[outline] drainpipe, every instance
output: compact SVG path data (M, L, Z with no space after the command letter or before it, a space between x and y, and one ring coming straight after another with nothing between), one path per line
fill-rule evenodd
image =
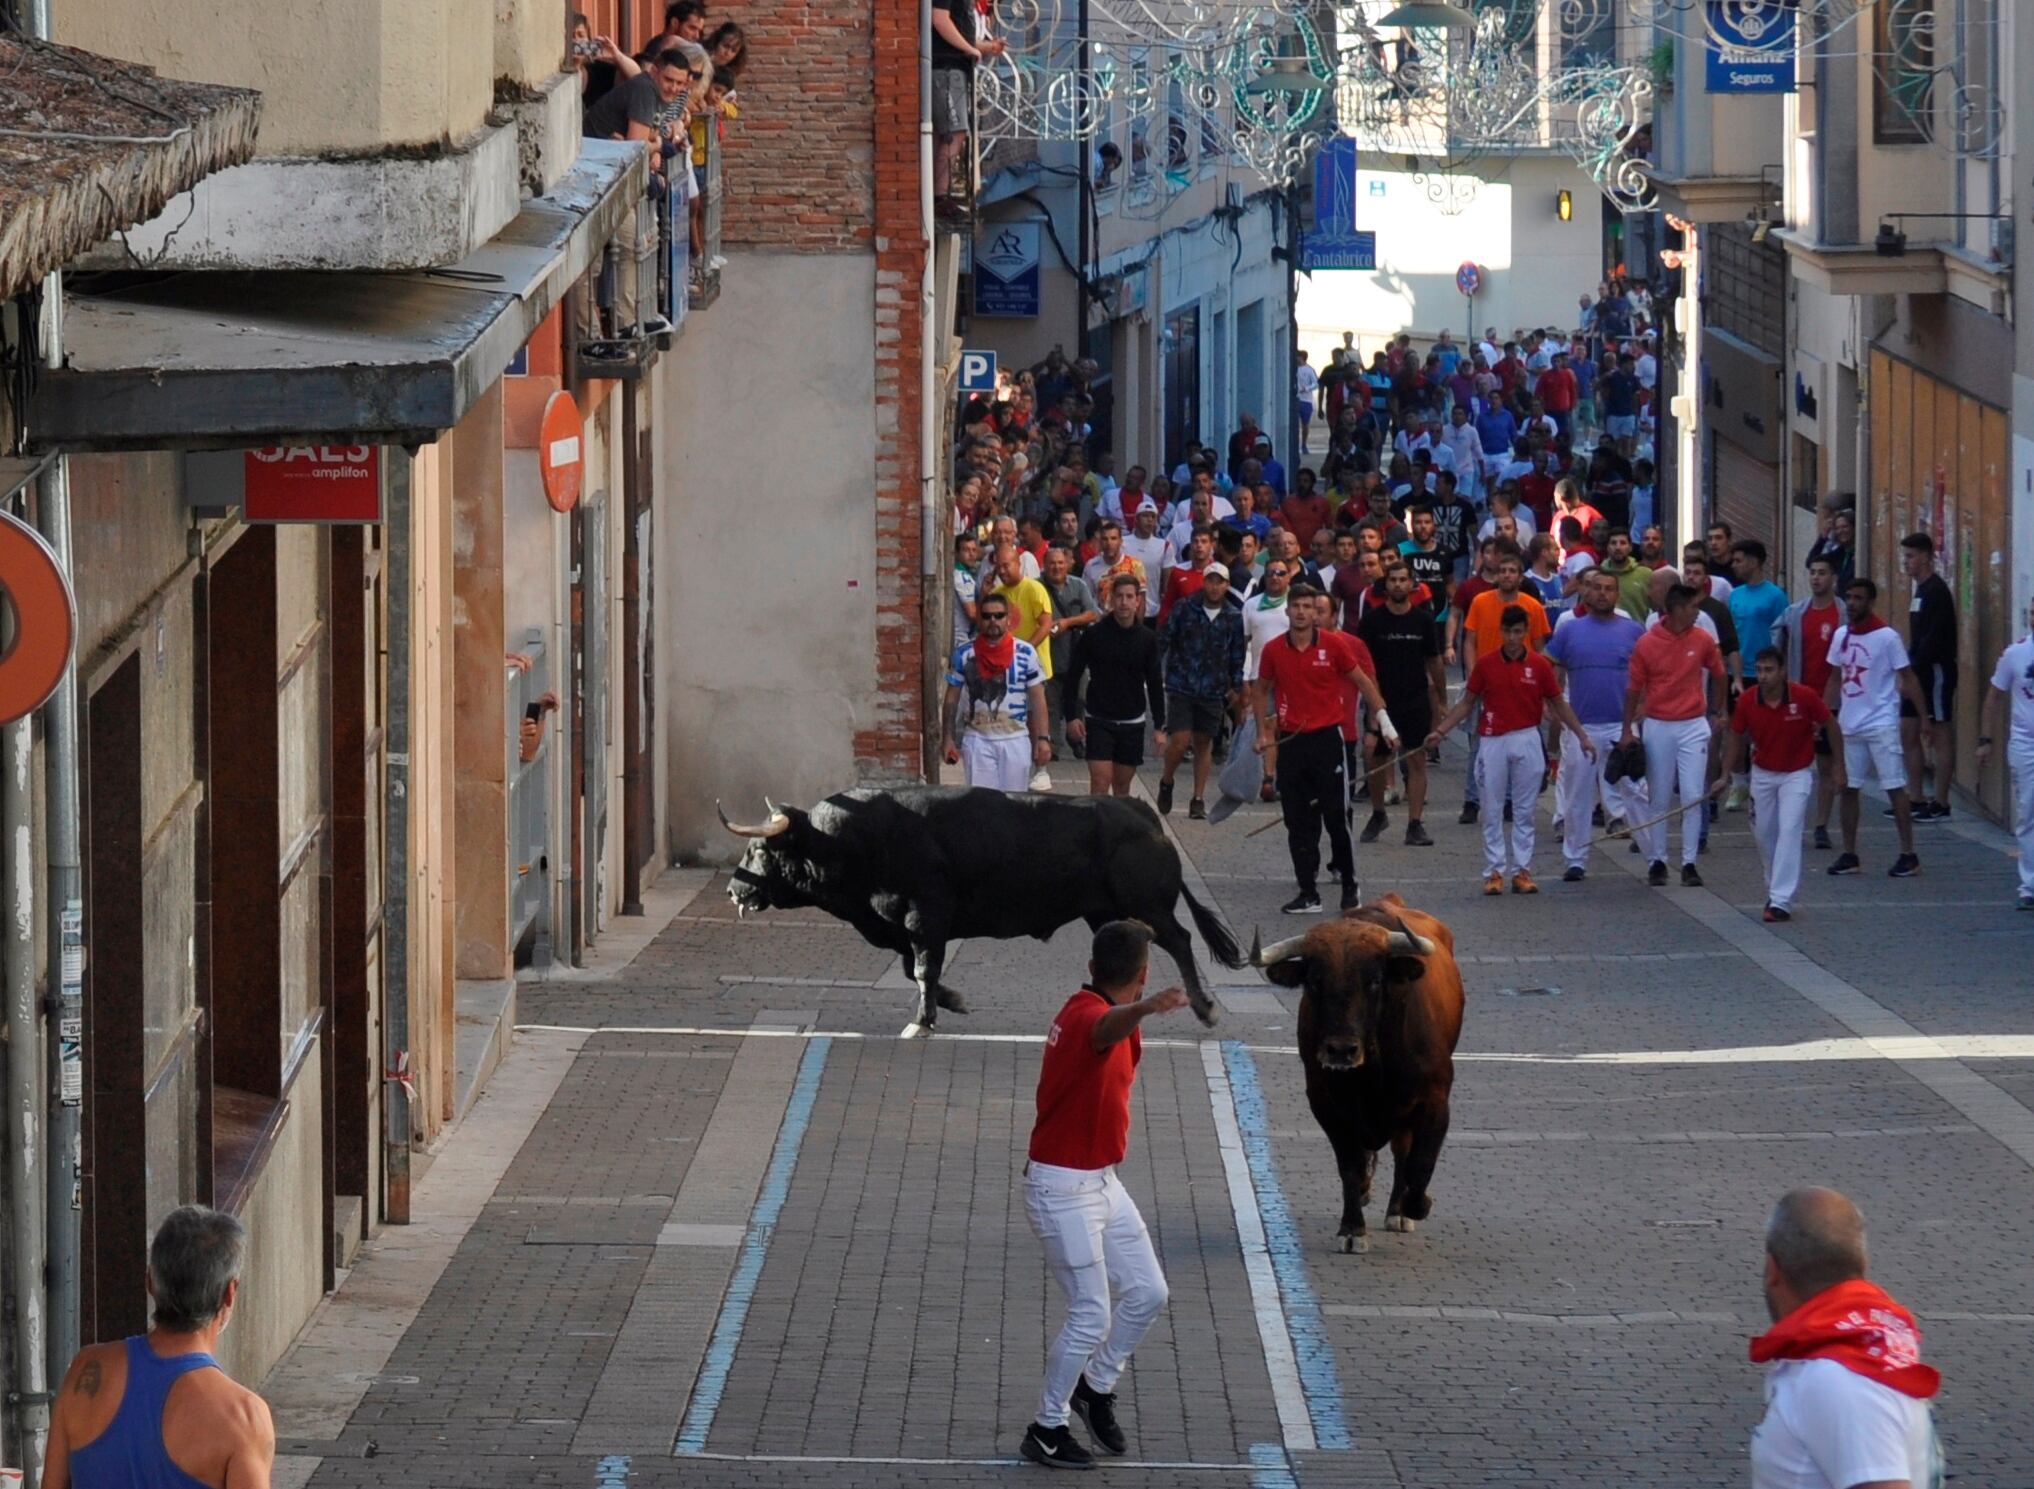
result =
M45 1363L44 1200L39 1122L43 1092L43 1057L34 950L35 877L33 856L32 725L26 717L0 730L0 827L4 827L5 882L8 910L5 952L8 1223L14 1273L9 1280L14 1298L14 1348L19 1377L7 1395L26 1484L38 1485L50 1420Z
M939 346L936 293L937 262L933 190L932 49L931 0L919 0L920 98L919 145L921 234L924 248L920 293L921 333L920 403L921 612L927 622L921 629L922 645L932 651L946 587L942 581L939 535L939 398L942 385L937 365ZM921 770L936 780L934 733L927 720L921 719ZM921 666L921 707L928 716L933 710L929 662Z
M385 647L387 659L383 944L382 1083L384 1220L403 1225L410 1222L411 1111L407 1071L409 1020L410 797L412 714L412 619L414 548L412 493L415 450L391 450L385 477L387 560Z

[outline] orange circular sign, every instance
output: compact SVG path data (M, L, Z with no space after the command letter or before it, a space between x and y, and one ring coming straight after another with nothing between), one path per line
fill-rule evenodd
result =
M56 689L71 658L77 627L74 594L48 545L38 532L10 514L0 511L0 586L14 610L14 638L0 658L0 724L11 723L36 711Z
M584 439L583 420L572 396L561 389L552 394L546 404L541 421L538 455L541 478L548 501L557 512L567 513L574 509L580 495L584 468Z

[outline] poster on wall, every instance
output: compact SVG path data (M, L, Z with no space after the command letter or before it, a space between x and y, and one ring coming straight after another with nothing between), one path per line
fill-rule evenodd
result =
M1795 4L1747 3L1743 0L1707 0L1706 87L1711 94L1765 94L1794 92L1797 16Z
M1040 232L1037 223L988 223L977 237L973 259L974 313L981 316L1036 317L1040 312Z

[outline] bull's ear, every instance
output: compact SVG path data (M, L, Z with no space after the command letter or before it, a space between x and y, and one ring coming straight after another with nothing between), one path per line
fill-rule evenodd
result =
M1308 970L1308 958L1294 956L1282 959L1264 968L1264 974L1269 981L1280 986L1296 988L1304 985Z
M1410 982L1418 980L1426 975L1428 968L1424 959L1410 956L1390 956L1385 961L1385 978L1388 983Z

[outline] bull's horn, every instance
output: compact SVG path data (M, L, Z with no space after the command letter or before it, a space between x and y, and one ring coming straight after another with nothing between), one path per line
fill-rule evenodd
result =
M717 800L716 809L720 822L727 831L737 836L771 838L788 831L791 825L790 819L782 810L771 807L770 814L765 823L753 825L739 824L730 820Z
M1402 929L1388 932L1386 947L1387 953L1423 957L1432 955L1436 949L1435 943L1420 935Z
M1261 946L1261 933L1254 929L1250 958L1251 965L1260 968L1266 968L1298 953L1304 941L1304 936L1290 938L1276 942L1268 949Z

